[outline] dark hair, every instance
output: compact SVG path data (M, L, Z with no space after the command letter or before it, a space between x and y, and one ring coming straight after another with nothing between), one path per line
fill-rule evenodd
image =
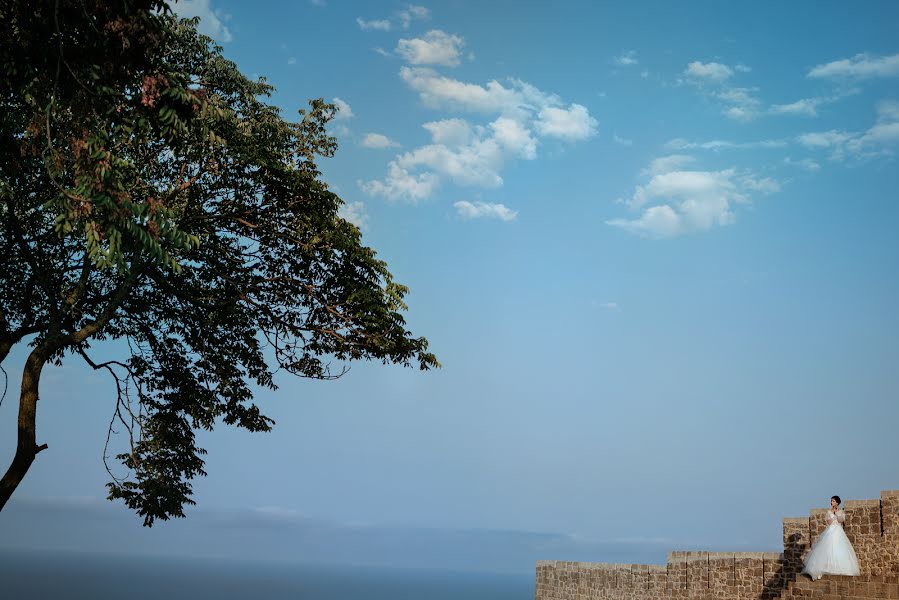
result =
M839 506L841 504L841 500L839 496L835 495L830 499L835 500Z

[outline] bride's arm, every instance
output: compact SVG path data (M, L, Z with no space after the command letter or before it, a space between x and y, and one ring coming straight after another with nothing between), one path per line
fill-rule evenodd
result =
M836 518L841 525L845 522L845 513L843 509L838 509L835 515Z

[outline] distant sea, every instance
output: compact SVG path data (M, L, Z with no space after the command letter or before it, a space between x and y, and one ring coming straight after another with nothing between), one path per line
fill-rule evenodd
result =
M220 600L249 598L253 600L292 598L307 600L529 600L534 598L534 574L513 574L385 567L300 564L213 559L149 557L134 555L111 555L69 552L19 551L1 550L0 555L0 590L4 599L130 599L176 600L213 598Z

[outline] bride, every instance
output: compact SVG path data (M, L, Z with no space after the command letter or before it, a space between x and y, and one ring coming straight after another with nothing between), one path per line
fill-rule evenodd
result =
M845 512L839 506L842 500L837 496L832 496L831 501L831 507L826 514L825 518L827 525L825 529L814 543L809 553L805 559L803 573L809 575L813 580L820 579L823 574L856 576L860 574L858 559L850 542L843 529L842 524L845 520Z

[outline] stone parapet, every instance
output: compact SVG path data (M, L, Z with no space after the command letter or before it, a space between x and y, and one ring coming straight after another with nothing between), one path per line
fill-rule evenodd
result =
M813 509L807 517L783 519L783 552L735 552L671 551L665 565L612 564L547 560L537 561L535 600L773 600L779 598L807 598L865 600L877 598L899 600L899 490L881 492L881 498L872 500L850 500L845 503L846 519L844 528L858 556L862 573L860 577L829 577L813 582L801 574L804 558L825 526L826 509Z

